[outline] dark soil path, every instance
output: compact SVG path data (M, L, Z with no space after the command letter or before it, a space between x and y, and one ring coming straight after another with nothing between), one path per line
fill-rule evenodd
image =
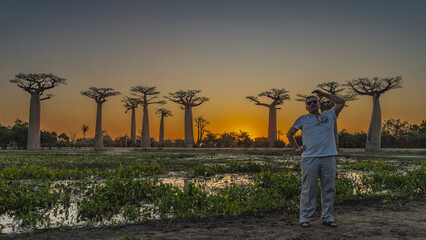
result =
M293 219L291 223L281 220L282 214L279 212L265 213L259 216L246 216L231 218L225 218L194 220L154 221L136 225L129 225L121 227L106 228L77 229L64 231L52 230L34 233L30 235L4 235L0 238L9 239L59 239L63 240L74 239L82 240L87 239L426 239L426 201L409 201L404 207L395 202L385 207L381 204L363 204L336 206L335 213L339 228L330 228L322 225L317 216L313 222L310 228L302 229L297 223L297 219Z

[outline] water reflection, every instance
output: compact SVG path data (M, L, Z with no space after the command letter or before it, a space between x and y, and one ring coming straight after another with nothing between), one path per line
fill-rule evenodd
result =
M189 184L193 183L197 185L203 186L203 189L210 194L215 193L219 190L228 187L235 185L242 187L251 186L254 184L253 175L245 174L225 174L221 175L217 175L211 178L192 178L176 177L160 178L159 181L165 184L170 184L177 187L182 190Z

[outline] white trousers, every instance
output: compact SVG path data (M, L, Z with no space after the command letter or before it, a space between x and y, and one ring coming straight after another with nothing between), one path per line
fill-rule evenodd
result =
M333 213L334 209L335 185L335 156L328 156L326 157L302 157L301 163L302 179L302 186L300 202L300 222L310 222L315 211L317 190L317 183L318 175L320 178L322 207L321 220L327 222L334 221Z

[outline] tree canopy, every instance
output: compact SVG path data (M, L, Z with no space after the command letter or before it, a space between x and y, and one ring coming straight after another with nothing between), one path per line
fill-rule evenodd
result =
M348 81L345 85L349 87L354 93L361 95L371 95L369 96L379 95L389 90L393 89L402 88L402 76L397 76L395 77L389 77L383 78L375 77L371 79L369 78L359 78Z
M326 82L324 83L318 84L317 87L326 92L330 94L335 95L339 97L344 100L345 100L345 102L357 100L357 94L349 92L344 92L346 93L342 92L348 89L342 87L342 85L336 82ZM322 111L330 109L334 106L334 102L333 102L327 98L320 96L316 95L321 105L321 109ZM310 95L297 94L296 97L297 95L296 101L298 101L305 102L306 100Z
M124 103L124 106L126 110L125 112L126 114L129 110L136 109L141 103L142 105L142 100L138 98L132 98L127 96L123 96L125 97L120 101Z
M173 116L171 112L171 111L168 110L164 108L159 108L161 109L156 109L156 112L155 113L163 117L168 117Z
M32 94L34 93L38 93L42 95L44 91L53 88L58 85L62 84L66 84L66 79L62 78L56 76L51 73L47 74L31 74L17 73L14 79L9 80L10 82L18 84L17 86ZM53 95L49 94L45 99L52 97Z
M89 90L84 91L80 92L83 96L86 96L93 99L98 103L102 103L106 102L106 98L109 97L118 95L122 94L120 92L116 91L115 92L113 88L102 88L90 87Z
M133 86L130 90L132 93L132 95L137 96L139 99L140 97L141 104L145 106L149 104L164 104L167 103L163 100L157 101L153 101L153 100L158 98L158 95L160 92L156 90L156 87L151 87L139 85L134 87Z
M188 91L179 90L179 91L171 93L169 93L169 96L163 96L167 99L178 104L182 105L186 107L193 107L198 106L207 101L209 101L209 98L205 97L200 97L196 96L197 94L201 92L201 90L186 90Z
M47 74L28 74L20 73L15 75L15 79L8 80L13 83L16 83L18 87L23 89L27 92L31 94L36 94L43 95L45 91L53 88L61 84L66 84L66 79L62 78L56 76L51 73ZM44 97L39 100L42 101L49 99L55 95L51 94L46 94Z
M285 89L277 89L273 88L270 90L259 93L257 96L247 96L246 99L253 101L257 105L268 106L266 107L281 105L286 100L290 100L290 97L287 90ZM266 97L272 100L271 104L262 103L259 99L258 97Z

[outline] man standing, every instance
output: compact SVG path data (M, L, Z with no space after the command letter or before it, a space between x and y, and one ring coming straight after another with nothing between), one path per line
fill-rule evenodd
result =
M334 156L337 155L334 133L334 122L345 105L345 101L337 96L325 93L319 90L315 90L311 93L314 93L321 97L325 97L333 101L336 105L331 109L320 113L320 104L318 98L314 96L307 97L305 101L306 109L309 113L298 118L288 132L287 137L292 147L298 152L302 153L301 165L302 177L302 186L300 204L300 217L299 222L302 227L309 227L311 219L315 211L316 199L317 178L320 177L322 206L322 213L321 218L324 225L331 227L338 227L333 217L335 188L335 160ZM303 145L299 147L295 140L294 135L298 130L302 130L302 137Z

